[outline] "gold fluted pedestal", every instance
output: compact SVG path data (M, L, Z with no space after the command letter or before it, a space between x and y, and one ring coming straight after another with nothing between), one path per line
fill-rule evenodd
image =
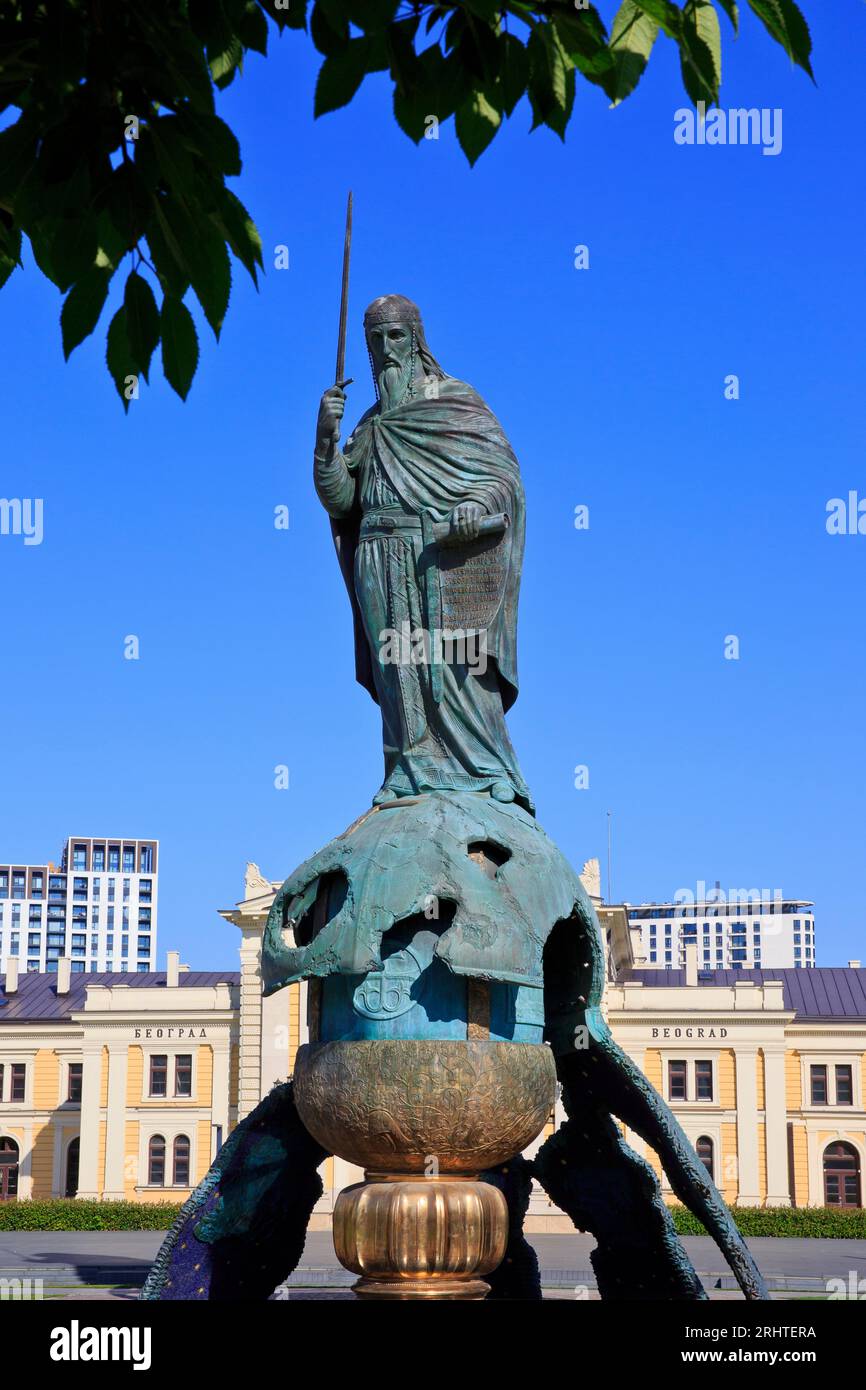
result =
M505 1200L499 1189L470 1177L421 1178L366 1174L366 1182L349 1187L339 1194L334 1213L334 1243L337 1256L343 1266L362 1276L353 1289L362 1298L481 1300L490 1289L481 1276L494 1270L504 1258L508 1231L508 1215Z
M494 1270L504 1258L508 1232L507 1206L501 1191L478 1177L520 1153L540 1133L554 1105L555 1067L551 1049L542 1044L470 1040L392 1039L311 1043L298 1049L294 1074L294 1096L303 1124L326 1150L364 1169L366 1181L340 1192L334 1211L334 1245L341 1264L360 1275L355 1292L366 1299L483 1299L489 1288L481 1276Z

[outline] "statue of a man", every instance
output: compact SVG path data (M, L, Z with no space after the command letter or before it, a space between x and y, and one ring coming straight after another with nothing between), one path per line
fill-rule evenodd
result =
M524 501L518 463L497 419L471 386L446 374L429 350L417 306L401 295L387 295L374 300L365 313L364 325L377 396L341 452L339 438L346 394L338 385L326 390L320 402L314 461L314 486L329 516L354 615L357 677L381 707L386 776L373 804L426 792L446 790L486 792L501 802L515 801L533 809L503 718L517 694L516 619L524 534ZM485 535L484 517L505 517L494 534Z

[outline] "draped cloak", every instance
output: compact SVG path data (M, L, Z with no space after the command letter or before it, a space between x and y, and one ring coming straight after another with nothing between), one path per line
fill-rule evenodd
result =
M472 387L453 378L444 377L390 410L377 405L363 416L340 457L316 471L317 489L331 516L336 548L353 611L357 678L382 708L386 778L377 800L433 789L484 790L508 800L506 789L531 811L533 805L502 717L517 696L516 618L525 526L524 499L518 463L498 421ZM443 547L435 528L448 525L456 506L473 501L488 515L505 514L506 529ZM426 633L431 643L427 656L386 656L381 645L385 636L401 630ZM476 656L455 655L454 640L474 644Z
M375 406L361 418L343 453L350 473L356 476L372 456L408 510L436 522L447 521L457 504L475 500L488 513L506 512L511 522L502 542L504 571L498 608L487 628L487 653L497 670L504 711L509 709L518 694L516 627L519 586L525 536L525 503L518 462L497 419L471 385L447 376L437 381L438 392L435 398L420 394L387 411ZM371 655L355 590L354 566L362 514L357 500L348 516L331 520L334 541L352 607L354 621L356 677L377 702ZM439 583L438 568L434 565L427 581Z

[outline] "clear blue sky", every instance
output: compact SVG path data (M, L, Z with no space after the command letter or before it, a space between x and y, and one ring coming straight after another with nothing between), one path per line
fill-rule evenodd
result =
M542 823L576 865L605 852L607 808L614 810L613 897L659 900L702 879L815 899L819 965L865 956L863 864L866 757L865 537L827 536L826 500L866 486L864 447L863 106L860 56L866 45L864 5L803 0L814 26L816 89L746 12L738 44L727 31L722 105L782 107L783 151L675 145L674 111L685 104L673 46L662 39L639 91L614 112L599 91L581 82L568 143L530 126L523 104L473 171L457 150L451 125L417 149L394 126L385 78L369 79L348 110L312 122L316 58L306 38L287 33L219 102L241 139L246 168L235 186L259 222L270 267L258 294L240 269L220 346L203 330L200 373L184 406L156 373L125 418L103 364L105 326L64 365L58 328L59 296L28 259L0 294L3 414L1 495L45 498L44 544L0 537L0 589L5 637L0 861L55 858L67 834L158 837L162 845L159 952L177 946L194 969L235 965L238 936L215 912L240 898L246 859L277 880L362 813L382 779L378 711L353 678L349 608L310 475L317 396L332 382L345 190L356 191L349 360L352 422L372 399L360 315L375 294L401 291L421 303L431 347L448 372L473 382L502 420L523 466L529 517L520 624L521 695L509 723ZM292 268L273 270L273 247L288 244ZM140 661L123 660L123 638L140 636ZM725 635L740 636L740 661L723 659ZM290 507L290 531L273 529L274 506ZM590 530L573 529L574 506L590 506ZM726 374L740 375L741 399L724 400ZM590 270L572 268L576 244L589 245ZM590 789L573 788L575 764L589 765ZM274 789L273 768L289 765L290 790Z

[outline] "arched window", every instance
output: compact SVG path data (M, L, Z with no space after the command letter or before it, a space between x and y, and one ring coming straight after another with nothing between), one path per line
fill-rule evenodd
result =
M190 1142L188 1137L184 1135L179 1135L174 1139L173 1150L173 1185L188 1187L190 1170Z
M706 1168L711 1178L714 1177L714 1147L713 1142L708 1136L703 1136L698 1138L695 1145L697 1156Z
M73 1198L77 1195L79 1176L80 1139L77 1137L71 1141L67 1150L66 1169L66 1177L64 1195L68 1198Z
M18 1175L19 1149L17 1143L9 1137L0 1138L0 1201L17 1199L18 1187Z
M148 1149L148 1184L161 1187L165 1185L165 1171L166 1149L165 1138L161 1135L155 1135L150 1138Z
M824 1193L825 1204L829 1206L861 1207L861 1175L859 1157L856 1150L851 1144L839 1141L826 1147L823 1157Z

